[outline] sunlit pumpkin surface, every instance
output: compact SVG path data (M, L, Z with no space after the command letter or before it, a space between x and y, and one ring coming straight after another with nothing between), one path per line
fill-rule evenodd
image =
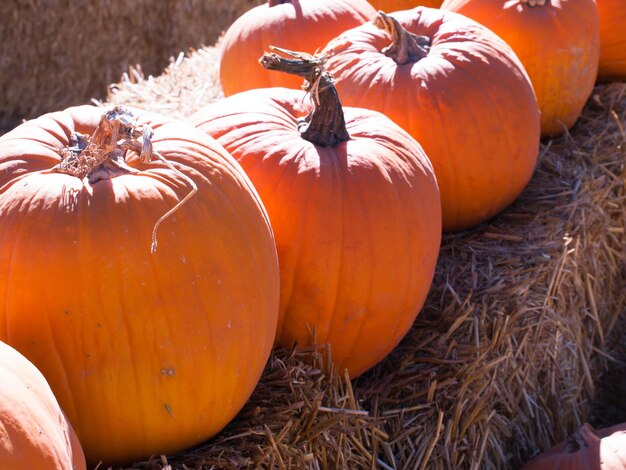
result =
M255 185L267 209L275 233L281 272L281 304L277 343L288 346L311 344L314 331L319 344L330 343L333 361L340 371L347 369L354 378L382 359L400 341L421 309L432 280L441 237L441 216L438 190L431 165L418 144L385 116L368 110L343 107L349 140L333 146L323 147L303 139L298 131L297 119L311 112L312 104L303 91L276 88L247 91L216 103L190 117L192 122L222 143L241 163Z
M71 426L67 421L61 410L53 393L42 374L25 357L5 343L0 342L0 468L10 470L31 470L35 469L58 470L82 470L86 469L84 454Z
M603 80L626 80L626 2L623 0L596 0L599 13L600 27L600 53L599 78Z
M376 10L365 0L270 0L264 4L256 7L243 14L228 28L221 43L220 66L220 82L225 96L255 88L278 86L299 89L303 83L302 79L291 75L269 72L259 66L258 60L270 46L274 46L313 54L331 39L345 30L361 24L373 18Z
M154 128L153 148L198 184L198 193L160 226L156 253L149 251L153 224L189 192L188 183L158 160L143 165L132 151L126 163L139 171L93 182L51 170L59 161L58 149L67 145L74 130L91 135L104 110L85 105L25 123L0 139L0 338L20 350L44 373L80 438L89 462L119 463L182 450L217 433L243 405L257 383L272 347L278 312L278 264L271 230L258 196L239 165L217 143L189 125L146 113L138 113L139 124L148 123Z
M539 147L539 111L532 87L521 64L509 47L493 33L477 23L458 14L441 10L420 7L391 14L408 32L428 38L431 47L422 59L399 63L382 51L392 43L391 34L370 22L348 31L329 43L325 50L330 56L326 64L328 70L333 76L344 105L366 107L384 113L412 135L422 146L433 164L441 192L444 230L452 231L471 227L494 216L510 204L526 186L534 170Z
M562 134L575 123L592 91L597 76L600 44L598 13L595 0L549 0L543 5L529 6L525 0L445 0L441 8L460 13L475 20L491 29L509 44L521 61L529 75L536 94L541 112L542 134L546 136Z

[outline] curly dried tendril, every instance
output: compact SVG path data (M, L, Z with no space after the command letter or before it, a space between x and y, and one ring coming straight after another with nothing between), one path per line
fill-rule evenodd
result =
M53 171L72 175L82 180L86 178L91 185L99 181L109 179L124 174L137 173L138 170L127 165L126 160L126 155L129 150L136 153L143 164L147 164L156 159L164 163L169 169L182 178L191 188L190 192L172 208L159 218L153 227L151 249L152 254L157 250L157 230L161 223L175 212L197 192L198 188L194 181L179 170L161 154L153 149L152 140L154 132L150 126L137 124L135 117L129 110L122 106L116 106L104 114L92 136L78 133L74 133L70 139L70 145L60 150L61 162L54 167Z

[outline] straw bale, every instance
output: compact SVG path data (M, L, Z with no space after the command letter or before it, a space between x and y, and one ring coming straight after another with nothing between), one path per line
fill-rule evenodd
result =
M105 104L119 104L128 103L148 110L162 113L177 118L184 119L203 106L224 97L219 82L219 47L221 43L221 37L216 46L199 49L188 55L180 55L170 63L162 75L155 77L150 76L146 77L141 70L133 68L122 76L120 82L110 85L108 95Z
M132 468L148 469L165 468L169 464L174 468L245 468L371 468L375 461L376 449L384 447L388 437L380 428L380 423L359 407L349 378L341 376L329 366L328 351L324 348L296 352L283 349L274 353L252 398L232 424L211 442L174 456L153 458L145 462L137 462Z
M134 464L138 468L207 468L215 467L326 468L362 468L469 469L514 468L576 429L587 417L596 389L596 381L612 359L605 348L609 338L621 335L626 327L622 314L625 292L625 224L624 165L626 154L626 84L598 85L577 125L564 137L543 142L535 175L523 195L499 217L470 231L445 236L431 293L409 334L387 359L351 384L335 373L318 374L319 367L305 368L306 355L289 356L283 351L275 352L260 384L244 411L219 436L186 454ZM123 103L184 117L220 97L216 75L216 48L205 48L170 66L163 76L147 79L138 74L113 86L105 104Z
M104 98L108 84L119 81L121 75L131 67L139 64L146 74L160 74L171 58L188 49L214 44L221 32L241 14L261 2L261 0L175 0L161 1L139 0L95 0L78 2L69 0L2 0L0 4L0 22L2 33L0 44L0 128L7 128L16 124L20 118L34 117L43 113L86 102L93 97Z

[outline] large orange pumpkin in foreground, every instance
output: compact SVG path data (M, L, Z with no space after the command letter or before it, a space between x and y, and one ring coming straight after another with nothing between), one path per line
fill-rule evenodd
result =
M509 44L524 65L533 85L541 112L541 122L542 136L552 136L562 134L575 123L592 91L598 71L600 37L598 11L594 0L445 0L441 8L460 13L475 20L491 29Z
M15 470L31 470L35 469L58 470L82 470L86 468L84 454L71 426L62 412L56 399L46 380L36 367L17 351L0 341L0 468Z
M524 189L534 170L539 147L539 111L532 87L522 65L508 45L485 27L456 13L428 8L417 8L386 15L379 13L376 20L348 31L329 43L325 51L329 56L326 66L335 79L337 89L345 105L365 107L383 112L412 135L422 146L433 164L441 192L444 230L450 231L468 228L488 219L509 205Z
M188 124L144 112L82 106L51 114L25 123L0 138L0 292L0 338L18 349L42 371L79 436L89 462L120 463L187 448L217 433L239 411L258 382L274 341L279 299L278 261L269 221L254 188L239 165L219 144ZM155 222L190 194L190 181L197 185L197 193L159 225L157 251L150 252Z
M600 59L598 76L602 80L626 80L626 1L622 0L596 0L599 14L600 26Z
M381 10L387 12L391 12L414 8L418 6L421 6L437 8L441 6L443 0L369 0L369 3L377 10Z
M318 104L315 108L304 91L279 88L252 90L229 97L202 110L191 118L196 125L223 144L242 165L255 185L267 209L275 233L281 273L281 299L277 343L286 346L330 343L333 362L342 371L347 368L353 378L382 359L404 336L424 303L433 276L441 238L441 215L438 189L431 165L417 142L382 114L365 109L341 108L329 77L312 73L308 80L315 85L311 93ZM282 60L273 55L267 65L282 70ZM310 70L316 64L303 60L295 66Z
M581 428L572 435L568 441L559 444L539 455L524 466L521 470L621 470L626 469L626 423L595 431L590 425L585 423Z
M345 30L361 24L373 18L376 12L366 0L269 0L264 4L253 8L242 15L227 29L222 42L220 61L220 81L224 95L229 96L235 93L254 88L281 86L292 88L301 88L303 79L291 75L271 73L259 66L258 61L262 54L271 46L275 46L312 53L323 47L328 41Z

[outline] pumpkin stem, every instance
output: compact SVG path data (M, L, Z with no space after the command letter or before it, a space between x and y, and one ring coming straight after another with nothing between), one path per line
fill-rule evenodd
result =
M268 5L269 7L273 7L280 4L291 3L292 3L292 0L268 0Z
M566 444L565 450L570 453L574 453L582 449L588 448L595 443L599 442L602 439L588 423L584 423L568 440Z
M197 192L197 187L194 181L174 167L165 157L153 150L152 143L153 130L147 125L141 126L137 124L133 114L123 106L116 106L104 114L94 132L91 136L75 133L70 137L70 146L60 150L61 162L54 167L52 171L68 174L82 179L87 178L90 184L124 174L137 173L137 169L132 168L126 164L126 152L131 150L138 154L142 163L146 164L151 162L155 157L164 163L173 171L187 182L192 189L186 196L156 222L153 229L151 250L152 254L156 251L157 243L156 233L159 226L163 221L177 210L192 196Z
M262 66L269 70L275 70L303 77L308 83L306 90L313 98L314 108L312 112L298 121L298 129L302 137L306 140L322 147L334 146L342 142L348 141L350 137L347 131L342 107L331 76L324 68L326 56L318 57L303 53L295 52L270 46L270 49L281 52L294 58L286 58L274 53L264 53L259 60Z
M408 31L394 18L386 14L382 11L378 11L377 15L373 21L375 26L388 32L392 38L392 44L382 49L381 52L394 60L397 64L402 65L412 62L416 62L427 56L431 46L431 39L426 36L414 34Z
M540 6L544 6L548 4L549 0L520 0L520 3L523 4L527 5L530 7Z
M137 171L125 164L125 157L127 149L138 149L142 151L143 146L150 145L149 139L139 144L138 138L143 134L137 125L132 114L122 106L117 106L104 114L93 135L89 136L78 133L74 133L70 138L70 146L60 150L61 162L53 168L54 171L69 174L82 179L87 178L92 184L103 179L109 179L120 174L133 173Z

